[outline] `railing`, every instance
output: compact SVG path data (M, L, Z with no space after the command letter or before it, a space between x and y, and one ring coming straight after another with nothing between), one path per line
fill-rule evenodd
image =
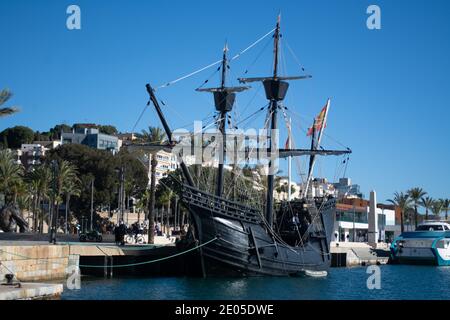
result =
M183 199L189 203L203 208L207 210L211 210L214 214L218 214L224 216L235 219L245 220L249 222L259 223L261 220L260 212L250 207L245 206L238 203L227 200L186 185L183 185Z

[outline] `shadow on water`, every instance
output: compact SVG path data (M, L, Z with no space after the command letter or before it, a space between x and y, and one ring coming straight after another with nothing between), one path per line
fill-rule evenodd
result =
M450 282L450 267L388 265L380 267L380 289L368 289L367 282L370 275L365 267L345 268L335 268L331 269L328 276L324 278L294 277L296 278L282 277L221 278L191 278L177 277L133 278L107 279L82 277L81 290L70 290L66 287L61 299L83 299L92 300L113 299L136 300L177 300L192 299L196 300L223 299L236 300L241 299L276 300L344 300L348 299L357 300L365 300L382 299L386 300L415 299L450 299L450 288L441 284Z

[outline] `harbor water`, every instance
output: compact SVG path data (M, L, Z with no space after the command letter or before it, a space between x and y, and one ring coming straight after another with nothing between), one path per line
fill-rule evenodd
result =
M124 278L116 279L82 278L80 290L70 290L65 287L61 298L67 300L106 300L113 299L136 300L197 300L220 299L235 300L246 299L269 300L273 299L282 300L403 300L419 299L434 300L450 299L450 287L442 284L450 283L450 267L417 266L401 265L384 265L380 267L380 288L369 289L367 283L375 283L368 278L374 273L367 273L367 267L341 268L332 268L326 278L295 277L262 277L240 278L159 278Z

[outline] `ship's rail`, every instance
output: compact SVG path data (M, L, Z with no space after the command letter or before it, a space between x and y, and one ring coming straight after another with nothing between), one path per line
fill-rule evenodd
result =
M212 211L216 215L221 215L233 219L244 220L253 223L261 223L261 213L257 210L246 206L208 193L187 185L183 185L183 200L189 204L197 206Z

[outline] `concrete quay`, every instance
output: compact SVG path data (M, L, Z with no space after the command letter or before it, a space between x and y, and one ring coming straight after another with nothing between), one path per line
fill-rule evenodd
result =
M6 274L14 274L19 281L29 282L66 279L67 267L71 264L77 264L77 256L70 256L70 247L67 245L52 245L47 243L25 242L0 242L0 282L4 281Z
M12 241L6 240L0 241L0 283L4 281L6 274L14 274L17 280L24 282L63 280L72 272L69 266L79 266L82 275L100 276L109 277L136 275L149 276L173 276L184 275L186 270L191 269L186 262L190 255L196 254L196 252L180 255L172 239L164 239L157 237L155 245L132 245L118 246L113 243L100 243L60 242L55 245L42 241Z
M371 265L388 264L390 251L388 246L384 244L381 244L374 247L366 243L352 242L331 242L330 246L330 250L332 257L332 267L341 267L360 266Z
M0 285L0 300L50 300L59 299L63 291L63 284L55 284L33 283L22 283L19 285Z

